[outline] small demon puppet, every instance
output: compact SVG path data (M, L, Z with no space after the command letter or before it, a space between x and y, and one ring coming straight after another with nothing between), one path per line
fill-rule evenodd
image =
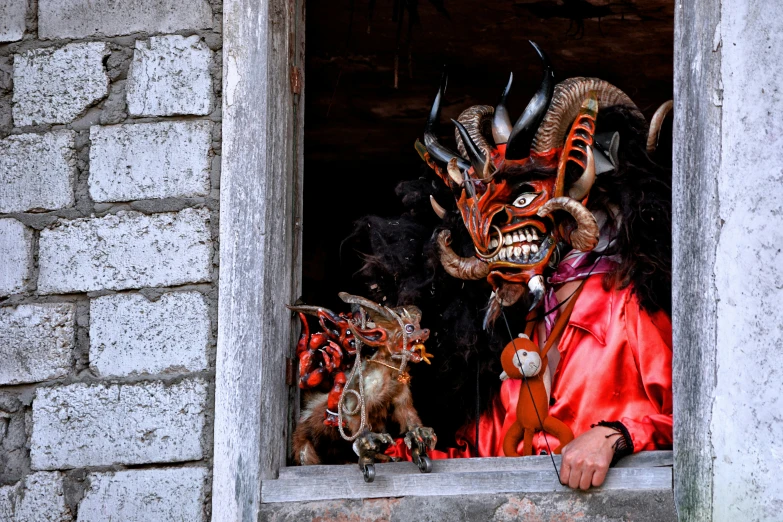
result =
M432 399L420 406L438 430L453 417L460 421L448 457L464 457L563 452L561 479L570 486L585 488L602 483L611 462L632 451L670 448L672 437L670 284L671 276L671 200L670 171L655 160L658 135L671 103L664 104L648 124L632 100L616 87L600 79L577 77L557 82L545 53L532 44L543 64L542 82L518 120L512 125L506 106L511 79L496 106L477 105L463 110L455 123L456 151L452 151L439 138L436 127L446 89L445 77L435 98L425 128L423 143L417 142L416 149L440 180L423 178L403 182L396 188L409 212L394 220L371 216L359 222L354 235L370 247L361 273L368 288L378 287L391 301L414 302L431 318L438 368L424 393ZM436 225L425 216L426 205L442 220ZM434 389L451 389L441 402ZM498 362L502 362L506 379L500 384Z
M353 312L336 314L328 309L312 306L288 306L298 314L302 323L302 334L296 350L299 361L300 388L309 392L293 437L294 462L301 465L351 462L351 450L359 457L359 465L367 482L374 480L374 462L391 460L382 450L395 442L385 429L390 419L398 425L406 443L422 473L432 471L427 449L433 449L437 439L432 429L423 426L412 401L407 363L430 362L423 343L429 338L429 331L420 327L421 313L415 306L389 308L360 297L341 292L338 297L353 306ZM321 331L311 333L305 314L317 317Z

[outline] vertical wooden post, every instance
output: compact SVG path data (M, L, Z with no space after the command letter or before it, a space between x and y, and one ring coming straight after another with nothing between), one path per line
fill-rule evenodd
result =
M720 66L719 32L721 0L699 0L691 2L678 0L675 7L674 79L673 240L674 413L675 497L680 521L702 521L711 519L713 479L710 427L715 379L717 324L716 299L717 293L714 280L715 255L719 232L717 173L720 167L721 143Z
M289 424L289 393L285 384L286 358L292 347L292 322L285 306L300 293L302 152L303 109L301 73L297 90L290 79L294 67L304 70L304 0L225 0L223 35L223 138L220 213L220 260L219 305L215 403L215 441L213 476L213 521L258 521L261 479L276 477L279 467L285 464Z

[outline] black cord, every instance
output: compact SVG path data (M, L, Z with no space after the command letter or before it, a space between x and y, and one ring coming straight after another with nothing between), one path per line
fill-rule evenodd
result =
M531 398L538 421L542 431L544 431L543 423L533 397L532 391L524 372L521 372L524 381L526 385ZM553 454L549 445L546 433L544 433L544 438L548 451L550 457L559 482L561 484L560 474L554 459ZM515 345L516 338L514 337L504 311L501 307L501 311L512 343ZM519 359L518 354L514 353L521 368L522 364ZM542 368L542 370L546 370Z

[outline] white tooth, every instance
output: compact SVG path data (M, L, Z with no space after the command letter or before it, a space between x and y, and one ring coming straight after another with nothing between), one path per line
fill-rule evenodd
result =
M513 252L514 257L519 257L522 252L523 248L518 246L516 247L514 247Z
M522 251L525 257L526 257L529 255L531 248L529 245L525 244L523 244L521 248Z
M506 245L507 246L512 244L513 240L513 239L511 234L507 234L509 235L504 236L504 245Z
M520 242L521 240L520 236L519 234L515 232L513 235L513 241L516 242Z
M537 232L535 229L531 229L531 233L533 240L536 240L537 242L538 238Z
M490 248L494 248L498 246L498 241L496 239L492 239L490 243Z
M533 237L531 232L530 229L527 229L526 231L526 235L528 242L532 242L533 241Z
M533 244L530 246L531 252L536 253L540 250L539 249L538 245L534 244Z

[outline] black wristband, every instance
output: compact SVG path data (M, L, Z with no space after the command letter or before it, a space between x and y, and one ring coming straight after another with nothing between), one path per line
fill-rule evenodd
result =
M607 427L615 431L615 434L608 435L607 438L617 434L619 436L613 445L614 455L610 465L613 466L622 458L633 453L633 441L625 425L618 421L602 421L604 420L590 426L593 427L600 426Z

